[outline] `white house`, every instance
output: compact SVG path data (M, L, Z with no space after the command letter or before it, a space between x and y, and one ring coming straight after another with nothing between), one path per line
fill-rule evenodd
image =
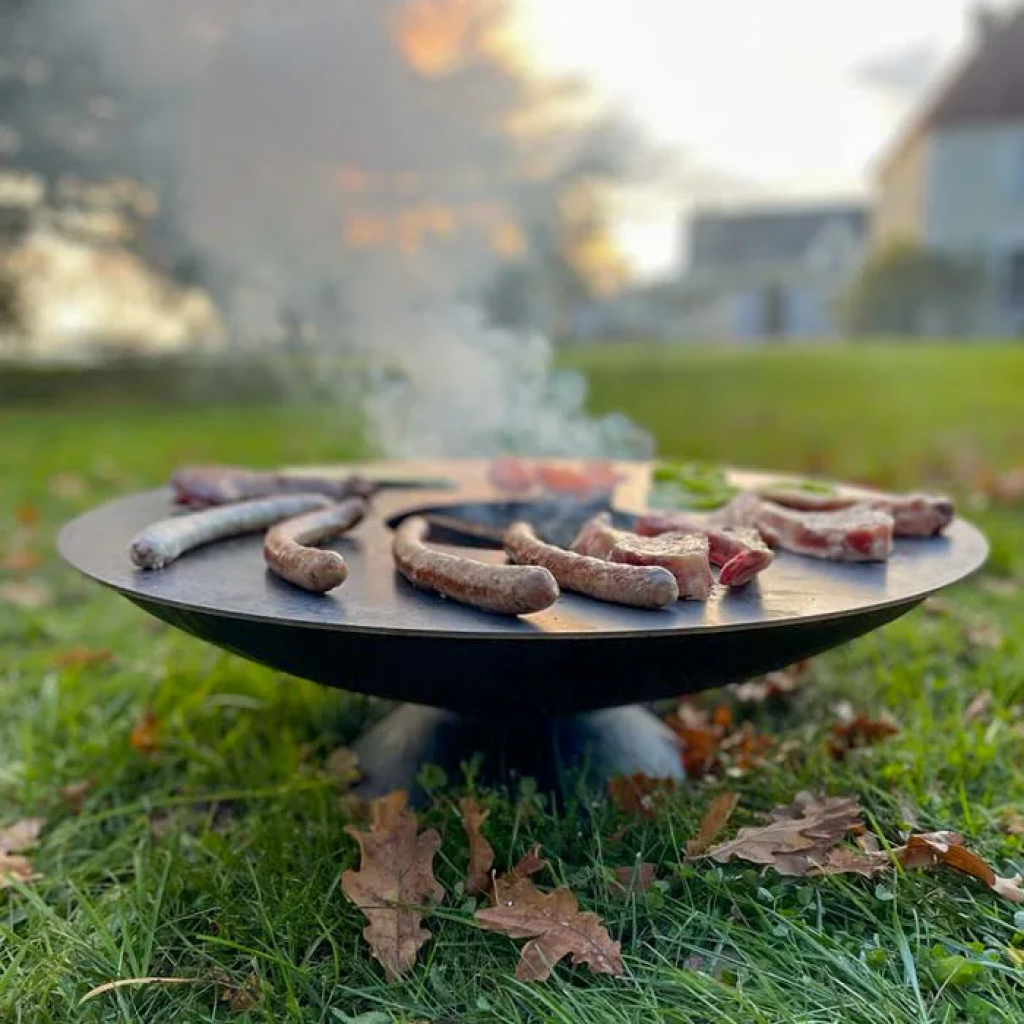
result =
M689 254L688 268L679 290L683 332L691 337L742 340L820 338L838 334L837 306L863 261L868 219L867 210L855 203L720 211L699 210L683 225Z
M880 166L870 233L871 248L876 252L896 242L911 242L973 263L985 275L985 290L977 309L974 333L989 335L1024 335L1024 7L1002 14L989 12L980 17L971 49L892 147Z

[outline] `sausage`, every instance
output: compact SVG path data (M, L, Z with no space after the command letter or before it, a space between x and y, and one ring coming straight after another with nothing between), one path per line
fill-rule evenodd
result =
M550 545L541 541L528 523L520 522L512 525L505 535L505 550L513 561L521 564L538 565L550 570L561 587L604 601L643 608L659 608L676 602L679 598L678 584L670 571L660 566L639 566L607 562Z
M145 569L160 569L170 564L187 551L210 542L265 529L278 521L330 505L329 499L321 495L308 493L281 496L237 503L162 520L147 527L132 540L129 547L130 558L135 565Z
M317 493L338 501L354 496L371 497L377 489L373 483L356 476L341 478L295 475L271 471L255 471L229 466L206 465L182 467L175 471L170 480L177 503L199 508L283 494L305 493Z
M336 551L320 549L312 546L334 538L349 530L363 519L368 506L364 499L356 497L335 505L280 522L269 529L264 539L263 553L266 564L275 574L303 589L316 593L323 593L340 585L347 578L348 572L344 558Z
M395 532L392 549L396 567L399 573L415 587L435 592L464 604L488 611L511 615L518 615L541 611L554 603L560 592L554 576L546 569L533 566L493 565L431 549L423 543L430 527L422 517L412 517L402 522Z

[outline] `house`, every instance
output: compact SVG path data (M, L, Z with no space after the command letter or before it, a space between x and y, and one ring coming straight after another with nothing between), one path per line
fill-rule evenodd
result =
M972 333L987 335L1016 335L1024 333L1024 8L1019 6L1007 13L984 12L978 17L973 42L961 62L900 135L881 162L877 175L875 204L870 229L870 248L875 253L902 241L952 257L976 268L984 284L972 316Z
M802 207L772 207L727 211L698 210L685 225L690 261L678 293L684 333L692 337L741 340L819 338L838 334L836 307L861 264L865 248L868 217L866 209L853 203Z

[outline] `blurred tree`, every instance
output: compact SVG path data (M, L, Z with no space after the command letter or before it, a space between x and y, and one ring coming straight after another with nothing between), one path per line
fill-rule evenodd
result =
M137 243L147 256L177 275L212 286L221 300L244 284L289 310L314 308L325 288L337 287L353 262L401 261L422 284L442 262L446 273L481 279L487 266L510 261L546 283L555 308L615 289L626 274L609 219L609 186L635 173L643 148L622 118L606 118L582 83L538 76L523 48L515 0L174 0L0 0L0 116L18 139L17 161L55 182L71 177L93 183L126 177L157 186L147 203Z
M843 303L842 313L846 328L851 334L938 335L958 335L970 332L984 282L983 276L973 264L937 252L924 249L911 242L896 242L878 253L865 264Z

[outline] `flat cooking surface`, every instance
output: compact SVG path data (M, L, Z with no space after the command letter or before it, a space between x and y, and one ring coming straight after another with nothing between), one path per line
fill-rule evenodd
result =
M463 637L516 637L542 639L703 633L808 622L913 602L969 574L981 565L988 549L984 538L972 525L957 519L944 537L926 540L898 539L892 559L885 565L844 565L781 553L756 584L732 593L718 588L707 604L685 601L668 610L644 611L609 605L567 593L550 609L523 619L488 615L413 589L394 573L390 552L390 532L384 521L404 510L477 500L503 500L486 483L486 464L479 461L449 461L424 464L382 464L373 468L382 473L445 476L458 481L458 490L383 491L369 520L335 545L349 563L350 577L340 589L324 596L309 595L272 576L263 565L260 536L241 538L196 549L162 572L135 570L126 554L130 538L144 526L173 512L169 490L147 492L120 499L81 516L66 527L60 537L60 551L76 568L106 585L146 601L247 619L261 619L340 631ZM650 467L633 463L614 498L615 507L632 510L643 507ZM477 558L501 562L501 552L477 549L465 552ZM736 483L751 484L767 476L735 472Z

